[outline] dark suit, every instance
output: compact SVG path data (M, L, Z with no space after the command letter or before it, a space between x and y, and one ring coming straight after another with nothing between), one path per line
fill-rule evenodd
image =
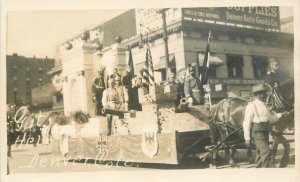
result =
M265 78L265 83L266 83L273 87L275 84L276 83L279 87L281 83L281 78L282 76L279 71L275 72L268 72Z
M96 77L93 82L92 91L93 95L94 94L96 105L96 115L100 115L101 113L101 111L103 107L102 103L102 99L103 93L105 89L105 84L103 79L99 77Z

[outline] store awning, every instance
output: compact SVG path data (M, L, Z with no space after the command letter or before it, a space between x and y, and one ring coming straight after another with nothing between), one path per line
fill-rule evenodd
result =
M166 67L166 65L165 56L162 57L161 56L159 62L154 65L154 71L159 71L157 70L165 69ZM175 54L170 54L169 57L169 67L171 68L175 68L176 63L175 62Z
M214 55L210 55L209 59L210 63L210 65L222 65L224 64L223 60L219 58L220 57ZM204 53L200 53L198 54L199 58L199 66L202 66L204 61L204 57L205 55Z

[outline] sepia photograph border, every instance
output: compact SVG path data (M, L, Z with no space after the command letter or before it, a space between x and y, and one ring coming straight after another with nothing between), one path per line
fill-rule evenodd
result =
M88 1L80 0L28 0L24 1L16 0L1 0L1 44L0 48L1 52L0 73L0 120L2 121L0 124L1 133L0 137L1 149L1 177L0 181L9 181L13 182L22 181L111 181L252 181L270 181L274 182L289 181L300 181L300 168L299 163L300 145L299 140L300 134L299 130L300 122L299 112L300 106L299 94L297 95L300 88L299 82L300 78L300 39L299 35L300 21L299 10L300 6L300 2L296 0L287 1L281 0L267 0L265 1L255 0L246 3L240 0L217 0L213 1L203 0L192 0L178 1L166 0L162 1L156 0L126 0L122 1L114 0L103 0L99 1L95 0ZM14 174L6 175L7 166L6 129L6 93L6 57L7 51L6 47L7 43L7 13L13 11L44 11L67 10L87 10L110 9L154 8L173 7L225 7L228 6L287 6L294 7L294 66L295 94L295 106L296 111L295 118L295 168L273 169L219 169L165 170L152 170L117 172L113 170L109 171L90 172L46 173Z

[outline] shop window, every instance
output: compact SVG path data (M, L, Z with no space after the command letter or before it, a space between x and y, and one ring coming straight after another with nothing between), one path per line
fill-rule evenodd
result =
M162 56L157 64L154 65L154 71L159 71L161 72L162 80L166 80L167 79L166 66L165 56ZM175 54L169 54L169 65L168 65L171 70L171 72L175 74L176 76L176 67Z
M59 94L57 95L56 96L56 101L57 103L62 102L63 102L63 95Z
M266 76L268 64L268 58L264 56L252 56L252 64L254 72L254 78L257 79L262 79Z
M243 57L239 55L227 55L227 60L228 76L230 78L243 78Z
M210 56L209 59L210 63L209 68L207 74L208 78L216 78L217 74L217 67L223 64L223 62L219 57L218 58L214 52L210 52ZM199 69L200 73L203 66L204 66L203 63L204 65L205 52L198 52L198 55L200 70Z
M217 70L216 72L217 68L217 65L210 65L210 66L207 73L208 78L216 78L217 76Z

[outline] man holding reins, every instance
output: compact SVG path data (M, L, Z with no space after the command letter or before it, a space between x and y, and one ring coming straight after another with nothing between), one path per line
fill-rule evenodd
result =
M253 85L252 91L253 89L254 100L248 104L245 110L245 115L243 123L244 136L246 145L250 146L250 138L253 138L256 148L256 153L255 168L266 168L275 167L271 160L271 151L269 145L269 134L270 130L269 121L277 121L282 115L281 113L273 114L269 111L264 101L266 94L266 90L263 84Z

